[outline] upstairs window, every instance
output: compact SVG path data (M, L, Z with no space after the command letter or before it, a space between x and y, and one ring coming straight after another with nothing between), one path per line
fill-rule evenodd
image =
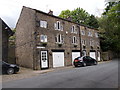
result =
M47 21L44 21L40 20L40 27L45 28L47 28Z
M100 43L98 42L95 43L97 44L95 45L100 46Z
M40 41L43 42L47 42L47 35L41 35L40 37Z
M59 22L61 21L56 21L58 22L54 23L54 29L57 30L63 31L63 25Z
M92 40L90 40L90 46L94 46L94 41Z
M72 44L77 44L77 40L76 36L73 36L72 40Z
M86 45L86 40L82 40L82 45Z
M88 33L89 34L87 35L92 37L92 32L90 30Z
M81 35L85 35L85 31L83 30L81 30Z
M64 42L64 36L60 34L57 34L56 38L55 36L55 42L58 43L63 44Z
M97 31L95 34L96 39L97 38L99 37Z
M76 33L77 35L77 31L75 25L72 25L71 29L71 33Z

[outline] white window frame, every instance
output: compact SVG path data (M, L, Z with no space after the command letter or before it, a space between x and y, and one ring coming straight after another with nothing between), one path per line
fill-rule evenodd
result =
M85 35L85 31L83 30L81 30L81 35Z
M92 37L93 36L91 31L90 31L87 33L89 34L87 35Z
M47 21L41 20L40 21L40 27L45 28L47 28Z
M40 35L40 41L43 42L47 42L47 35Z
M61 34L57 34L57 36L55 38L55 42L61 44L65 43L64 42L64 36Z
M74 36L72 38L72 44L77 44L77 38L78 37Z
M98 42L96 42L96 46L100 46L100 43Z
M81 40L82 45L86 45L86 40Z
M61 26L60 21L57 21L57 30L60 30L61 28Z
M96 39L97 38L99 37L99 36L97 32L95 34Z
M94 41L92 40L90 40L90 46L94 46Z
M72 25L71 29L71 33L76 33L77 35L77 31L75 25Z
M56 21L58 22L54 23L54 29L56 30L63 31L63 26L60 21Z

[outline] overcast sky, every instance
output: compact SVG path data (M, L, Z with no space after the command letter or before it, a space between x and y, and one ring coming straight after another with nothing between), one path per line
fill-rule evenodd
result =
M22 7L23 6L25 6L40 10L47 13L50 9L52 10L54 15L58 16L62 10L67 10L65 9L73 10L77 8L78 7L82 8L88 12L90 14L94 14L96 16L100 16L103 11L103 10L105 6L105 0L1 0L0 3L0 16L9 26L10 27L14 28L19 17Z

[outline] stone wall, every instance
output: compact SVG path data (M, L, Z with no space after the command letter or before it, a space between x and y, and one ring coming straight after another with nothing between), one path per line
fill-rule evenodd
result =
M15 42L16 46L15 52L16 50L16 63L20 65L21 66L30 68L34 69L34 61L33 54L34 56L33 52L34 53L33 51L35 42L34 36L35 32L35 22L36 24L35 17L35 11L25 7L23 7L20 17L16 26L16 38Z
M46 28L37 27L36 29L37 31L37 46L41 46L42 48L42 45L40 43L40 35L47 35L47 40L48 38L47 42L48 40L46 47L43 49L37 49L37 52L41 51L42 50L48 50L49 66L50 69L51 67L52 69L53 65L52 50L64 50L65 58L64 56L65 62L65 66L69 66L72 65L72 50L79 50L80 52L80 44L79 31L79 27L78 29L77 24L70 22L57 18L53 16L46 15L42 13L37 12L39 13L35 14L37 15L37 21L39 22L41 20L47 21L48 25L48 27ZM55 38L57 34L62 34L64 37L64 42L60 48L59 45L55 42ZM63 31L55 30L54 25L54 23L58 22L56 21L60 21L63 26ZM36 60L37 62L36 64L39 69L40 67L40 53L35 53L38 54L35 56L37 56ZM73 36L76 36L77 37L77 41L78 45L75 47L73 43L72 45L72 40ZM78 34L72 33L71 32L72 24L73 25L75 25L77 33Z

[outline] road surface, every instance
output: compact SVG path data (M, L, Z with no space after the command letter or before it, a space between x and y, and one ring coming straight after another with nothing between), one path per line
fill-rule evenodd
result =
M32 76L34 77L24 79L11 81L9 82L5 82L2 84L3 88L118 88L118 61L116 60L111 60L113 61L109 61L102 63L101 63L97 65L82 67L65 69L56 70L51 72L46 73L36 76Z

